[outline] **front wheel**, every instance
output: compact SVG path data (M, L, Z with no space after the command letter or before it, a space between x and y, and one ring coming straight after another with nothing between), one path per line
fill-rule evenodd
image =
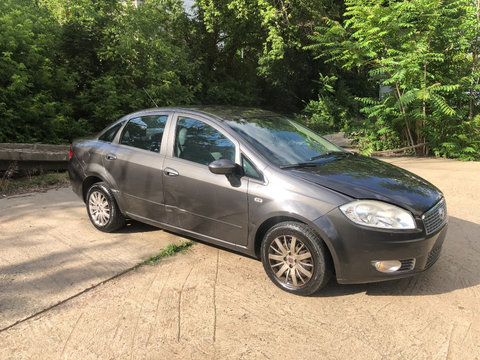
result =
M283 222L274 226L266 233L261 246L261 257L264 268L268 276L277 286L286 291L299 295L311 295L326 285L332 274L332 268L329 253L324 243L314 231L305 224L296 222Z
M88 191L86 201L87 212L92 223L96 228L104 232L112 232L119 229L125 225L125 219L119 209L114 197L110 190L105 183L101 182L92 185Z

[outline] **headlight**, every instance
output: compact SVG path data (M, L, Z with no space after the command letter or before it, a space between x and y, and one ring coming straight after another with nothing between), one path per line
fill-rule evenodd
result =
M396 206L383 202L371 200L359 200L340 206L340 210L353 222L361 225L379 228L398 229L415 229L416 227L414 219L410 212Z

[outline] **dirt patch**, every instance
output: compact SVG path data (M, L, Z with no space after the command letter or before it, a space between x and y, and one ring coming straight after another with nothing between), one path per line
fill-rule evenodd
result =
M21 176L14 176L7 171L0 177L0 198L22 194L38 192L45 192L49 190L57 190L61 188L65 188L70 186L70 181L67 172L34 173L24 174Z

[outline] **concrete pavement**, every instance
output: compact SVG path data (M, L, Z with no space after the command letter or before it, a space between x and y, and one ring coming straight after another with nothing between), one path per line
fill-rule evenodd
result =
M480 199L480 163L469 163L440 159L391 158L387 160L421 175L442 189L446 196L450 218L449 233L440 259L429 271L412 278L383 283L360 285L339 285L333 280L315 297L298 297L281 291L268 280L259 261L199 243L186 254L162 260L156 267L145 266L83 293L62 304L0 332L0 359L253 359L285 358L298 359L480 359L480 214L477 209ZM108 278L157 252L169 242L183 239L160 230L137 224L121 233L104 235L90 225L83 204L66 189L23 197L0 200L0 323L2 328Z

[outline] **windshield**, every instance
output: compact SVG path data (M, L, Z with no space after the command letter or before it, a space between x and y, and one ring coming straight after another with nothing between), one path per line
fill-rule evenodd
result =
M227 121L229 126L253 146L270 161L278 166L282 166L308 162L318 159L331 153L340 152L344 152L343 150L302 125L284 117L267 116L263 117Z

